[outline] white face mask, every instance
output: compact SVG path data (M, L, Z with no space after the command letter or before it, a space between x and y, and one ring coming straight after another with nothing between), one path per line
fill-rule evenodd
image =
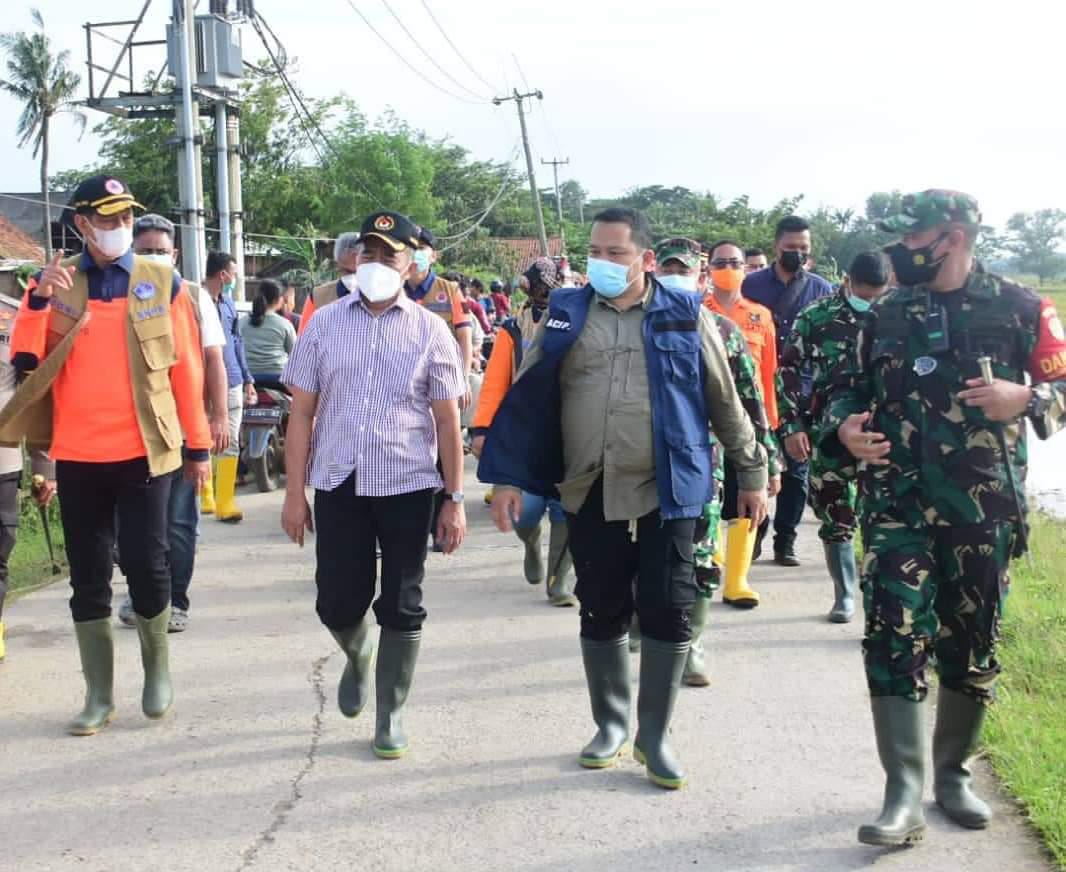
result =
M382 302L395 297L401 288L403 279L400 273L394 269L383 264L372 262L359 265L355 277L355 281L362 295L370 302Z
M357 285L357 278L355 273L351 273L342 276L340 279L341 283L346 287L349 292L354 292Z
M107 230L92 227L93 237L91 241L100 252L107 258L116 259L120 257L130 249L133 241L133 232L132 227L122 225L115 229Z
M166 254L152 253L154 254L148 254L140 255L142 258L151 262L166 266L173 266L173 259L172 255Z

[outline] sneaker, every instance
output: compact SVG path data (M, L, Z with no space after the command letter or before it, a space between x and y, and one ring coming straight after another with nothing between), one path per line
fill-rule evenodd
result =
M189 621L188 610L175 607L172 607L167 630L168 633L180 633L186 631Z
M118 619L123 626L130 628L136 628L136 620L131 597L127 596L121 605L118 612Z

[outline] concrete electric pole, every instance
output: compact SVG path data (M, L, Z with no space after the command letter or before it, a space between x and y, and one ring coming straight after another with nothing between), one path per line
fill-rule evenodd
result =
M549 257L549 252L540 194L537 186L525 119L523 100L532 97L543 100L543 94L539 90L521 94L515 89L510 97L495 97L492 102L497 106L509 100L514 100L517 108L525 154L529 182L538 227L542 256Z
M550 165L553 167L554 183L554 187L557 209L557 215L560 227L562 226L563 218L563 213L561 203L561 198L559 185L558 166L569 164L569 158L561 160L555 159L548 161L541 158L541 163L545 165Z

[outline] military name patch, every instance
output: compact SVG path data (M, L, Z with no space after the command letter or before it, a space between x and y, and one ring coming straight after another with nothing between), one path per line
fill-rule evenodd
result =
M936 370L939 362L934 358L926 356L921 356L916 359L913 366L914 372L920 376L925 376L930 374Z
M133 290L133 293L136 298L142 300L146 300L150 298L156 293L156 286L150 282L143 282L136 285Z
M158 305L153 307L138 311L135 316L135 320L142 321L152 318L162 316L165 312L165 307L162 305Z

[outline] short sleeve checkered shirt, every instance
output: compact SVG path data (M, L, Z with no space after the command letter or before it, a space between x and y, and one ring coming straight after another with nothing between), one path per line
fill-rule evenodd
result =
M293 351L282 378L284 383L319 396L309 462L308 481L314 489L333 491L354 472L356 494L378 498L443 486L437 468L437 437L431 402L460 398L467 390L459 349L443 320L400 293L395 303L378 317L371 314L357 291L315 313Z

